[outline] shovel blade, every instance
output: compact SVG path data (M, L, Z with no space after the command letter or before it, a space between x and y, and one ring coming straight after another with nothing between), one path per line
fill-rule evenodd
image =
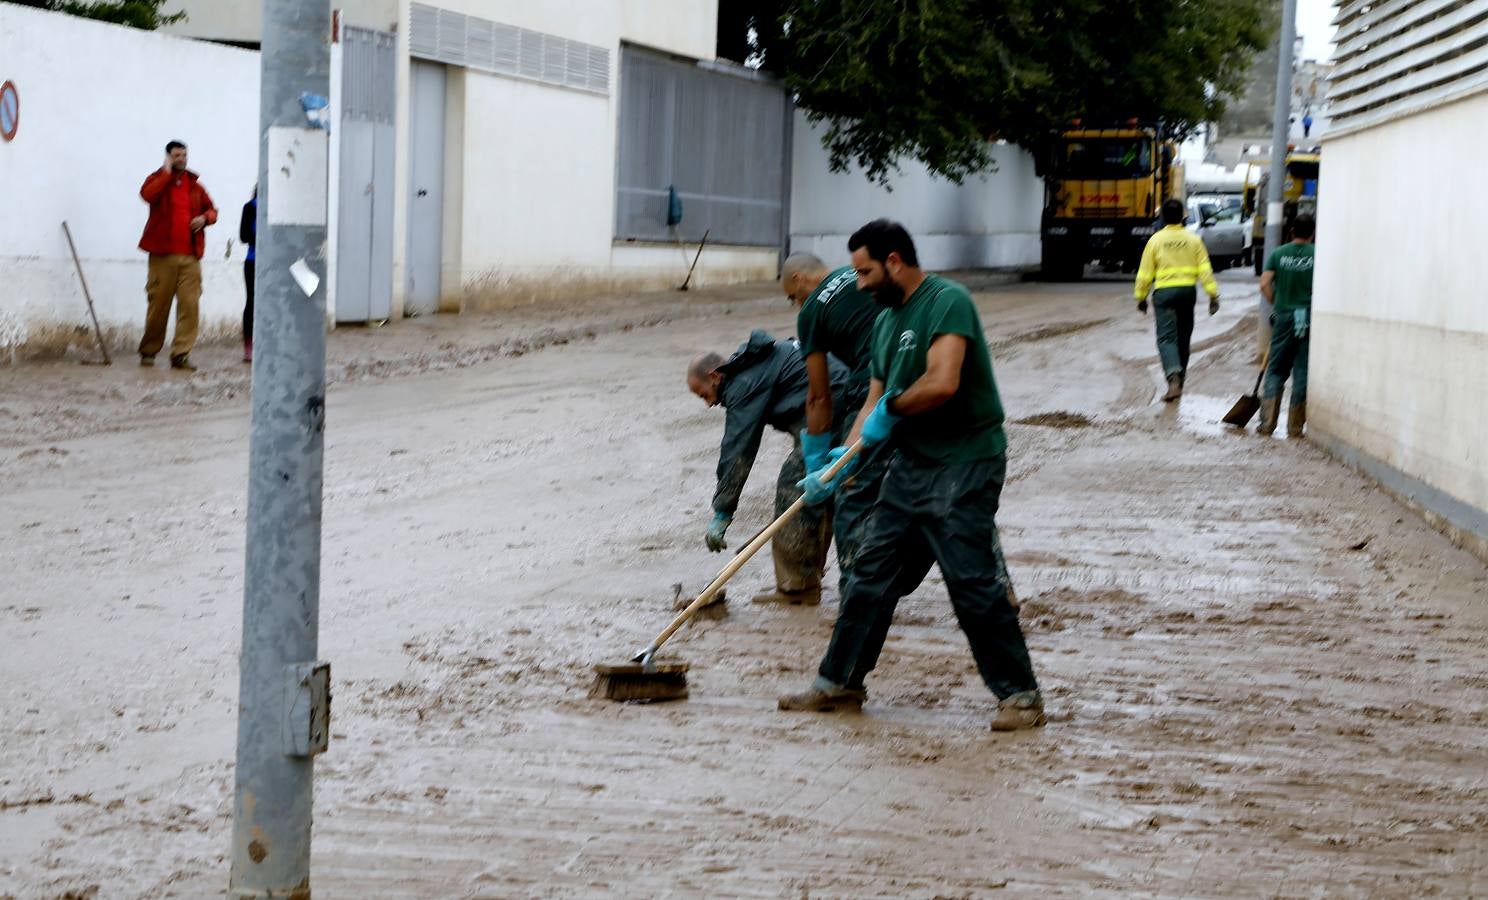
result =
M1222 419L1223 423L1238 427L1243 428L1249 423L1259 409L1261 404L1258 396L1252 394L1241 397Z

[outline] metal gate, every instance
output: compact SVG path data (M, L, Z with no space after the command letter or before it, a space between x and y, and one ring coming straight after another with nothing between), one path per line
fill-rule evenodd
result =
M394 35L345 25L341 30L342 58L336 314L338 322L383 321L391 316L392 292L395 133L394 112L396 101L396 47Z
M628 45L621 50L616 239L668 241L678 234L695 241L707 229L712 243L776 247L783 244L789 172L789 121L793 106L781 85L749 70L731 70L717 64L686 61ZM674 187L683 201L683 218L677 234L667 224L669 189Z
M406 265L407 275L404 311L408 316L437 313L440 307L443 245L445 114L447 71L442 65L415 60L411 63L407 235Z

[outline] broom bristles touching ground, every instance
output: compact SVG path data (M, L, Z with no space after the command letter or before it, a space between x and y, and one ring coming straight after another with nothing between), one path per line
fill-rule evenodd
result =
M656 663L648 670L639 663L601 664L594 667L597 674L590 696L620 702L655 702L686 699L688 695L686 675L690 664L680 662Z

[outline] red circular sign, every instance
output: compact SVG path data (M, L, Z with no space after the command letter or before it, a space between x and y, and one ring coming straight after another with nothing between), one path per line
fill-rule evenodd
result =
M13 140L17 133L19 121L19 102L18 93L13 83L6 80L0 87L0 138L7 142Z

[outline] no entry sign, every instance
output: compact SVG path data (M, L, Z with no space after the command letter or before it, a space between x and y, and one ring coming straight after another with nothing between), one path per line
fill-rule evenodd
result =
M19 118L19 102L18 93L13 83L6 80L0 87L0 138L7 142L13 140L18 130Z

